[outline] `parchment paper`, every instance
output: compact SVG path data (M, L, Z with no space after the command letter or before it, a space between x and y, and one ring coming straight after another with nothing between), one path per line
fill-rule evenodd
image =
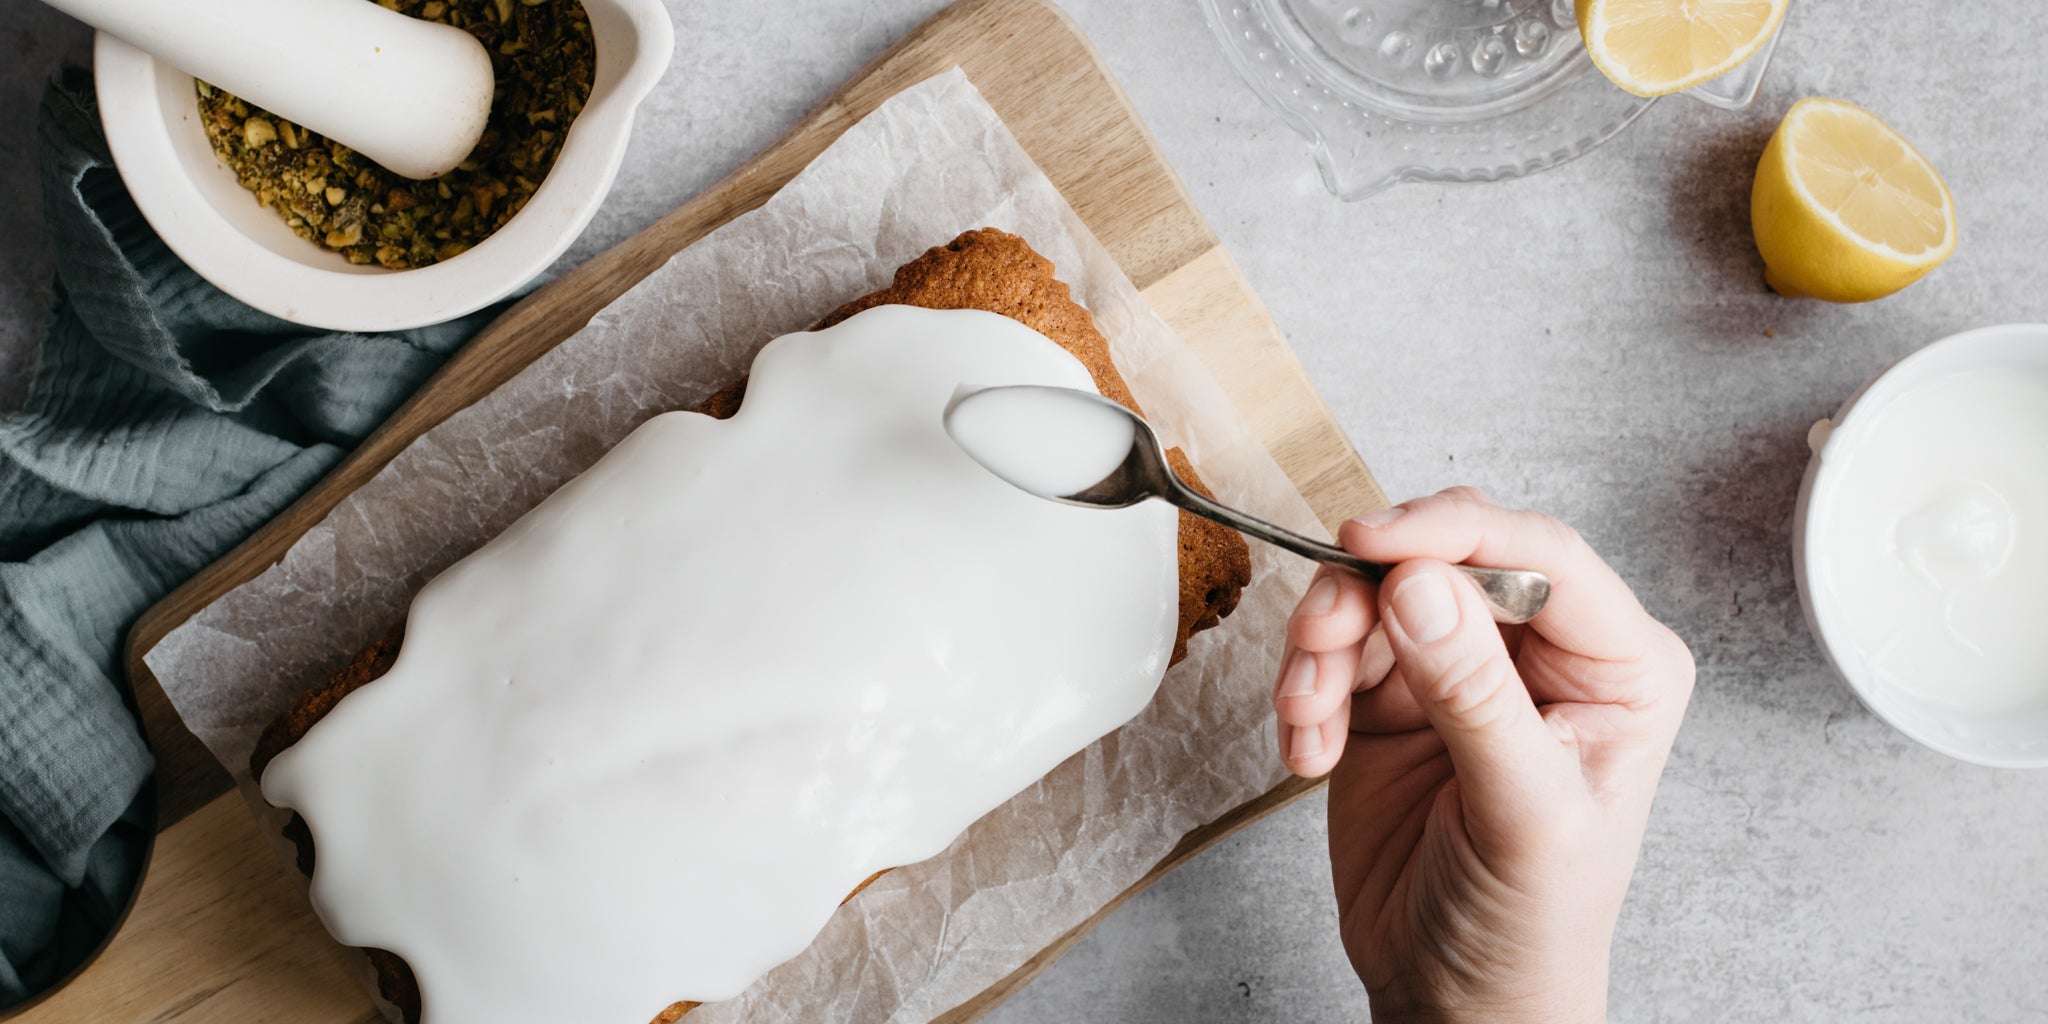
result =
M1208 373L1157 316L958 69L903 91L853 127L764 207L736 219L682 252L505 385L424 435L295 544L279 564L216 601L145 655L184 721L252 794L246 764L258 732L296 698L400 621L413 592L440 570L485 542L655 412L691 406L744 372L762 343L804 327L847 300L887 284L897 266L973 227L994 226L1019 234L1050 259L1111 340L1115 362L1164 438L1183 447L1223 500L1304 532L1321 533L1311 512ZM889 873L838 912L808 952L766 976L738 999L696 1010L688 1021L923 1021L981 992L1135 882L1189 833L1282 779L1267 700L1286 613L1310 574L1307 562L1253 544L1254 579L1235 615L1194 641L1189 658L1169 672L1149 709L974 825L941 857ZM282 814L252 800L274 837Z

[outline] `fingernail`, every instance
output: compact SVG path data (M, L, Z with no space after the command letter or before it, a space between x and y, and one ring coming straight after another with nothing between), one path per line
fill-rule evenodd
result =
M1405 514L1406 509L1398 506L1365 513L1353 518L1353 522L1368 528L1381 528L1393 522Z
M1460 616L1456 598L1447 579L1439 573L1426 573L1412 576L1400 583L1390 600L1391 609L1402 629L1413 642L1430 643L1449 635L1458 625Z
M1296 760L1320 755L1323 751L1323 745L1320 726L1295 726L1292 733L1290 757Z
M1334 608L1338 595L1338 584L1332 576L1324 575L1318 578L1307 591L1297 607L1296 614L1313 617L1319 617L1327 614Z
M1318 667L1315 655L1305 651L1296 651L1283 673L1279 694L1281 698L1296 698L1314 694Z

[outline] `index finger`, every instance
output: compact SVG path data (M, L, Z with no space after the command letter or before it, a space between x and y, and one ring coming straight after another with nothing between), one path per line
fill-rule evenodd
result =
M1561 649L1603 661L1633 661L1651 655L1658 631L1630 588L1576 532L1552 517L1531 511L1507 509L1480 499L1473 491L1428 496L1345 522L1339 529L1340 544L1357 557L1394 564L1421 557L1482 567L1535 570L1549 576L1553 587L1547 605L1528 625Z

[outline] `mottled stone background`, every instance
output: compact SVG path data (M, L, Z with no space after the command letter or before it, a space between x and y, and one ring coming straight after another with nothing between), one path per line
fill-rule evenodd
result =
M1576 524L1698 652L1700 686L1663 787L1614 951L1614 1020L2042 1021L2048 1013L2048 774L1980 770L1923 750L1868 715L1824 665L1799 616L1790 563L1790 519L1810 423L1895 359L1955 330L2048 316L2040 243L2048 234L2048 62L2041 54L2048 9L2033 1L1796 0L1760 101L1735 115L1680 99L1660 103L1622 137L1569 166L1525 180L1480 186L1402 186L1356 205L1323 193L1305 149L1227 67L1193 0L1073 0L1068 4L1237 258L1389 494L1400 498L1466 482ZM1309 800L1219 846L1128 905L992 1019L999 1021L1332 1021L1365 1017L1365 1000L1335 938L1319 800ZM672 69L646 107L616 188L567 263L621 240L739 165L939 2L672 2L680 46ZM1902 296L1859 308L1784 301L1766 292L1747 226L1750 170L1783 109L1808 93L1847 98L1881 113L1938 165L1958 198L1962 241L1952 262ZM32 0L0 0L0 399L20 395L41 329L50 259L33 167L33 112L46 77L61 61L87 59L87 33Z

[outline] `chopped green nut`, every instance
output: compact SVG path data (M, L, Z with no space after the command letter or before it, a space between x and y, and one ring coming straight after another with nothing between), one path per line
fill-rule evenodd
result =
M252 149L259 148L277 139L278 134L275 128L267 119L260 117L251 117L243 123L243 134L246 145Z
M296 234L339 252L352 264L408 269L456 257L499 229L523 208L555 163L569 122L581 112L591 90L596 56L588 16L578 0L372 0L389 9L467 30L491 54L495 83L491 114L480 142L456 169L436 180L418 181L398 176L343 145L263 111L206 82L196 82L200 119L217 155L262 205L272 207Z

